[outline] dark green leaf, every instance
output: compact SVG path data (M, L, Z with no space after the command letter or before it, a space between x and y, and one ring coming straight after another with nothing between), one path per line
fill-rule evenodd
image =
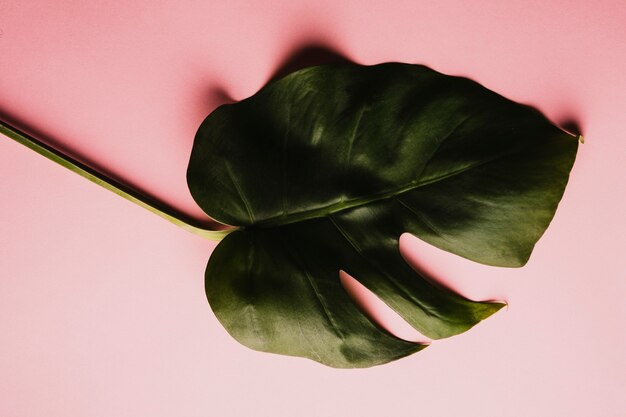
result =
M497 266L522 266L552 218L564 190L577 148L577 140L553 125L536 110L508 100L468 79L446 76L423 66L391 63L373 66L335 65L307 68L274 82L246 100L217 108L202 124L196 137L188 171L188 183L193 197L210 217L239 228L220 243L210 258L206 273L206 292L213 310L230 334L245 345L258 350L307 357L334 367L365 367L387 362L420 350L425 346L403 341L378 328L359 311L339 282L339 270L344 270L366 286L424 335L436 339L461 333L503 307L500 303L474 302L433 285L409 267L399 253L399 236L408 231L433 245L475 261Z

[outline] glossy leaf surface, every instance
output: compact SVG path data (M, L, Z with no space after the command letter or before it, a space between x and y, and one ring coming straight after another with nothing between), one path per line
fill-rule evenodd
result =
M514 103L468 79L446 76L423 66L391 63L373 66L333 65L306 68L272 83L247 100L217 108L202 124L196 137L188 171L188 184L195 201L214 219L240 228L225 237L211 256L206 273L206 294L216 315L233 337L252 349L306 357L334 367L362 367L385 363L421 349L425 346L400 340L375 325L359 311L339 282L339 270L344 270L365 285L424 335L436 339L459 334L500 309L503 304L471 301L429 283L406 264L399 252L399 236L407 231L438 247L480 263L501 266L522 266L551 220L565 187L577 148L577 140L555 126L534 109Z

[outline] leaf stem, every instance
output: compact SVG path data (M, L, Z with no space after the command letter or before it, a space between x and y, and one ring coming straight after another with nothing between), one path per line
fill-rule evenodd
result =
M0 133L8 137L83 177L96 184L154 213L172 223L190 232L205 238L218 241L224 238L233 229L221 230L215 230L177 211L171 207L107 176L99 172L8 124L0 120Z

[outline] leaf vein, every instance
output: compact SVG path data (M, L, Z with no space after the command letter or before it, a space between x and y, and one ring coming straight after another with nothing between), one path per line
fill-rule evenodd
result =
M445 234L438 229L423 213L418 212L401 200L399 196L394 196L393 199L410 212L414 215L428 228L444 240L450 243L452 243L445 235Z
M260 227L274 227L280 225L285 225L315 218L319 218L327 216L352 208L363 206L376 201L390 199L397 195L401 195L416 189L451 178L484 165L498 161L501 158L512 155L520 151L523 147L519 147L510 151L496 155L492 158L476 162L451 172L420 182L420 180L415 180L389 190L350 200L327 205L304 211L295 212L286 217L282 216L272 217L257 222L256 225Z
M357 253L362 258L366 261L366 263L372 267L388 279L400 292L404 294L415 304L428 315L432 317L432 315L428 308L422 305L419 299L415 298L409 291L405 289L403 285L399 283L396 279L370 260L363 252L356 242L352 239L347 231L336 221L332 215L328 215L331 222L340 234Z
M289 250L295 246L288 244L291 242L287 242L287 249L292 255L296 263L297 263L307 279L307 281L313 291L324 314L327 320L333 329L336 334L340 339L344 340L344 335L338 327L334 320L330 311L327 306L325 301L313 279L309 272L308 267L301 257L297 254L295 250Z
M347 171L350 164L352 153L353 145L356 139L359 127L360 127L364 114L366 110L366 106L363 106L360 111L351 135L348 141L348 145L344 162L342 170L342 176L345 182L345 175ZM340 200L342 203L345 199L345 194L342 194Z
M240 185L233 175L232 169L228 161L223 159L226 169L228 175L245 207L251 223L255 222L254 216L249 202L246 197L241 188Z

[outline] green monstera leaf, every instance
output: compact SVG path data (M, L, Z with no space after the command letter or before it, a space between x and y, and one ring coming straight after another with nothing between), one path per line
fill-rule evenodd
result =
M302 69L266 86L249 99L219 107L205 119L196 136L188 170L188 185L195 200L211 218L236 227L215 249L206 268L206 292L211 307L228 332L241 343L257 350L305 357L335 367L365 367L384 363L423 349L425 345L400 340L372 323L353 302L340 283L339 270L345 271L367 287L423 334L436 340L463 332L502 308L502 303L474 302L430 283L406 264L399 252L399 236L406 231L437 247L478 262L497 266L522 267L552 218L563 193L579 142L532 108L517 104L467 79L443 75L424 66L390 63L373 66L331 65Z

